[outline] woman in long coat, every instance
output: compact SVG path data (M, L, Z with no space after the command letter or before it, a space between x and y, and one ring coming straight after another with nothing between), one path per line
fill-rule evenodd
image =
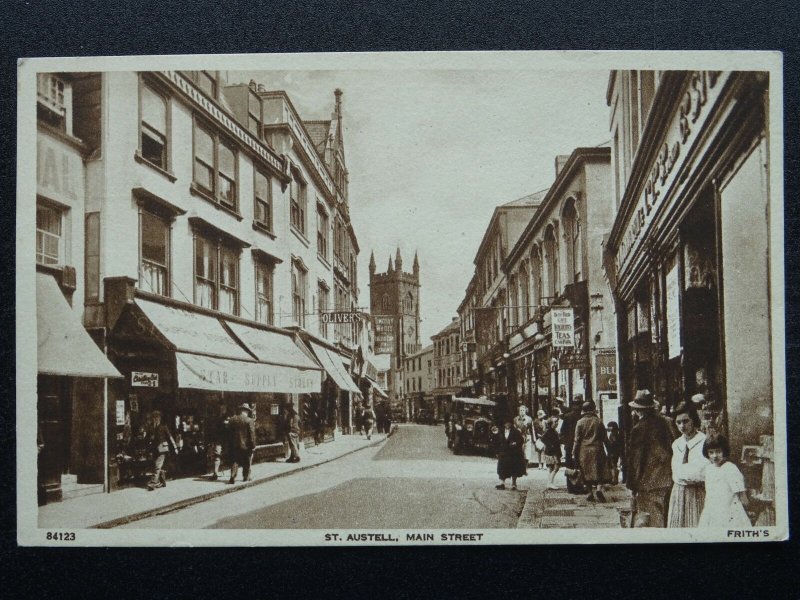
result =
M611 479L610 467L606 451L608 440L606 430L602 422L595 412L596 408L594 402L588 401L582 404L582 414L576 426L572 454L577 461L585 482L590 488L588 499L592 501L605 502L605 498L601 490L597 489L598 485L609 483Z
M497 489L505 489L505 480L511 476L513 490L517 489L516 482L517 478L526 474L526 460L524 454L524 440L519 430L513 426L511 421L507 420L504 424L504 428L496 433L494 439L495 447L498 458L497 473L501 483L496 486Z

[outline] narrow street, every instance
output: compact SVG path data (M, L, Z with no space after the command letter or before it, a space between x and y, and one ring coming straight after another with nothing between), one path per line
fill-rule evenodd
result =
M521 479L519 491L496 491L495 460L484 456L455 456L447 448L442 426L404 425L385 444L354 453L343 458L299 473L163 515L130 523L124 527L138 529L147 528L306 529L378 528L382 529L451 528L515 528L529 489L541 490L546 483L544 472L531 469L530 476Z

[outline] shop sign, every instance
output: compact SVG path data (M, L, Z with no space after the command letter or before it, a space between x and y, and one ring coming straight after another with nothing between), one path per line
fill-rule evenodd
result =
M666 131L663 142L645 179L644 187L635 205L620 241L616 259L618 272L625 266L635 248L641 240L652 221L671 184L679 161L685 160L686 153L684 148L694 141L700 128L699 118L707 105L715 102L723 85L721 83L721 72L716 71L691 72L689 84L682 98L678 109Z
M44 135L40 134L37 138L37 192L42 195L56 200L67 201L73 201L78 198L79 186L83 177L81 156L74 150L68 149L62 144Z
M131 385L134 387L158 387L159 383L159 378L158 373L132 371L131 376Z
M341 311L337 311L335 312L331 312L323 313L319 316L323 323L338 324L350 324L358 322L359 318L359 312Z
M552 343L553 347L574 347L575 343L574 321L573 308L551 308L552 322Z
M596 372L597 392L608 392L617 390L616 356L613 354L598 354L596 357L595 368Z
M388 315L373 315L375 326L375 354L390 354L394 352L395 339L394 332L394 327L395 317Z
M116 425L119 426L125 426L125 403L124 399L121 400L116 400L115 405L116 411L115 409Z
M666 275L666 317L668 356L669 360L680 355L681 347L680 322L680 309L679 305L680 287L677 263Z

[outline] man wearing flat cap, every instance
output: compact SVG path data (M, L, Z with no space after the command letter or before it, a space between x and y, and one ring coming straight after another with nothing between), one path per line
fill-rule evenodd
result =
M628 405L640 419L631 430L627 469L627 486L633 493L633 527L666 527L667 510L672 483L671 461L672 455L671 445L679 434L670 420L659 414L653 396L649 390L638 390L634 399Z
M251 456L255 447L255 421L250 417L251 409L249 405L243 404L237 408L237 414L228 420L229 443L231 458L231 477L228 483L233 484L238 473L239 464L243 469L243 481L251 480L250 474Z

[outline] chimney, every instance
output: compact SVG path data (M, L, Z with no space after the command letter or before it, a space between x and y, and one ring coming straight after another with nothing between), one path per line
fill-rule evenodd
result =
M557 179L564 166L570 157L570 155L557 155L555 159L555 175Z

